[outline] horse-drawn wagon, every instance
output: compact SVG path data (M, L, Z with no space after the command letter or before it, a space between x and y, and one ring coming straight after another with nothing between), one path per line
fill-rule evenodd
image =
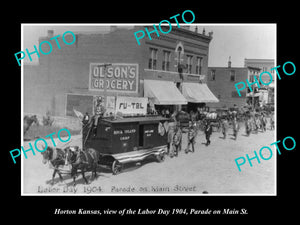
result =
M154 158L161 163L164 159L167 148L167 135L163 124L168 121L168 119L160 116L145 116L143 117L113 118L100 118L96 126L94 124L93 120L83 128L83 133L82 142L83 150L90 149L94 149L98 152L99 156L98 164L103 167L110 168L113 174L117 174L121 172L124 164L138 162L150 157Z
M208 121L211 125L214 130L215 131L219 131L220 127L220 118L217 112L208 112L204 111L206 112L201 113L199 117L199 121L201 121L200 125L199 123L199 128L200 130L204 130L204 127L205 121Z

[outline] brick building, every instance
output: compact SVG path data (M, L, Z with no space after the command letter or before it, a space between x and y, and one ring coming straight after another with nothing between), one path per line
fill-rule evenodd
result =
M73 109L83 112L93 113L93 103L95 96L102 96L115 97L120 96L147 97L157 106L166 105L171 106L218 101L205 84L207 71L209 44L212 38L212 32L207 35L186 29L173 27L169 34L162 34L158 37L155 33L151 33L152 41L147 37L140 39L141 45L138 45L133 33L146 27L136 26L130 29L123 29L119 27L111 26L110 32L90 34L77 33L75 43L71 45L62 45L59 50L54 40L49 39L54 36L53 31L49 31L48 36L39 38L39 43L46 40L52 43L53 48L51 54L47 55L40 54L39 64L34 66L30 65L24 65L24 113L44 114L48 111L55 116L74 116ZM126 79L120 80L122 75L127 76L132 72L136 78L132 87L127 83ZM66 42L72 42L72 35L66 35ZM105 73L107 85L99 78ZM43 45L43 51L48 52L47 45ZM110 75L115 77L114 81L107 79ZM150 31L154 26L147 26ZM192 85L197 85L195 91Z
M232 107L235 105L239 107L245 106L247 104L251 105L254 104L258 104L259 100L259 93L257 89L255 92L250 92L250 90L245 88L244 90L240 91L241 95L240 97L234 85L239 82L245 82L246 84L246 79L252 81L254 76L258 77L260 73L260 68L248 66L249 67L231 67L231 61L229 61L227 67L209 67L208 70L207 80L207 84L210 89L219 100L219 103L209 103L208 106L215 108L228 107Z
M272 83L266 86L262 85L261 89L260 90L261 93L260 100L265 103L270 103L274 104L274 93L275 81L276 77L275 74L275 70L272 70L270 69L275 67L275 64L274 59L249 59L245 58L244 61L244 66L246 67L250 66L260 68L262 72L265 71L267 71L271 73L272 77ZM270 78L269 77L268 75L264 75L263 74L262 79L265 83L268 83Z

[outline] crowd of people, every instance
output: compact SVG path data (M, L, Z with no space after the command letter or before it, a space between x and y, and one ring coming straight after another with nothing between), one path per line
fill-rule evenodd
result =
M182 149L182 145L183 133L182 128L179 121L175 118L177 118L175 111L169 118L171 118L169 124L168 122L167 131L167 139L168 147L167 154L171 157L178 156L178 154ZM184 153L194 152L195 150L196 137L197 137L199 131L199 127L198 122L194 117L190 117L186 133L187 133L187 145L185 149L184 147ZM205 145L207 146L210 145L211 141L210 142L210 137L212 133L212 126L209 120L204 120L204 130L206 141Z
M237 114L232 114L218 118L220 125L220 130L223 136L224 141L227 138L228 130L232 129L233 140L237 140L240 129L240 125L244 122L245 132L245 136L250 136L251 133L256 134L259 132L265 132L267 129L267 124L269 124L269 129L274 131L274 113L268 114L269 120L267 118L266 113L262 111L258 112L253 111L245 114L244 117L243 122L239 121ZM196 139L200 129L199 124L200 123L204 124L203 130L205 137L206 141L205 146L209 146L211 143L210 137L211 137L213 130L213 125L212 120L207 117L203 118L195 116L191 116L189 122L187 129L187 136L186 134L187 141L184 150L185 153L194 152L195 148ZM182 150L182 141L183 135L182 128L180 125L180 121L176 121L176 115L170 115L171 121L168 126L167 132L168 136L168 149L167 154L171 157L178 156L178 152ZM198 121L197 118L202 118Z
M230 126L233 132L233 140L237 140L238 135L240 128L240 124L244 122L245 132L246 136L250 136L251 133L265 132L267 128L267 123L270 123L270 130L274 130L274 113L268 114L270 118L268 122L266 111L260 110L253 110L242 114L242 121L241 118L241 114L238 114L237 111L227 111L226 113L218 114L215 112L209 112L209 108L202 108L198 107L195 111L191 110L189 114L186 113L188 120L188 124L186 132L187 143L184 149L184 153L194 152L197 136L200 130L204 133L206 141L205 146L209 146L211 142L210 138L213 131L213 126L217 125L218 131L222 132L224 141L227 137ZM149 107L148 103L147 115L160 115L166 118L170 119L166 127L168 148L167 153L170 157L178 156L178 153L182 150L183 128L178 110L172 112L169 108L164 108L157 110L153 107ZM102 117L104 110L101 104L101 100L98 100L96 110L93 127L97 127L98 117ZM87 112L83 117L82 124L87 125L90 118ZM92 130L96 133L96 128Z

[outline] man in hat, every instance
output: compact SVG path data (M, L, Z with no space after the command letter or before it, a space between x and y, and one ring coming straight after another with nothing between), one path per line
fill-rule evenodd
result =
M273 111L270 117L270 128L272 131L275 127L274 126L275 123L274 118L274 114Z
M238 117L234 116L233 121L233 132L234 140L238 139L237 138L237 136L239 129L239 124L237 120L237 118Z
M247 116L245 122L245 127L246 135L249 136L251 132L251 126L252 128L251 123L250 116Z
M228 128L229 124L228 126L228 121L226 117L225 117L221 119L221 128L223 136L223 139L226 139L226 136Z
M173 142L173 138L175 133L175 129L176 123L174 120L170 120L169 124L168 122L167 133L167 142L168 146L167 150L167 154L170 155L171 159L174 155Z
M190 150L190 145L192 145L192 152L194 152L194 147L196 136L197 134L196 129L192 121L190 119L189 123L188 132L187 138L188 138L187 142L188 142L187 148L185 149L185 153L188 153Z
M182 132L180 128L180 122L177 122L175 128L175 132L173 136L173 143L174 155L177 156L178 156L178 152L181 151L182 143Z
M204 129L206 130L204 130L206 138L206 146L207 146L211 143L210 138L210 137L212 133L212 127L209 121L207 119L205 122L205 127Z
M264 113L262 113L260 118L262 131L265 132L266 131L266 127L267 121L265 116Z
M102 97L98 97L97 101L96 99L95 114L93 118L94 122L93 120L93 130L94 136L96 136L98 120L103 117L103 115L105 111L105 109L103 105L102 104Z

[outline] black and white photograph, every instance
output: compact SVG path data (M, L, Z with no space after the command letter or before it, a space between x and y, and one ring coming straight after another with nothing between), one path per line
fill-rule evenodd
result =
M188 2L110 2L85 2L20 2L7 5L8 13L2 13L3 60L1 108L2 116L3 167L2 172L3 220L15 222L18 217L32 224L41 223L113 223L117 220L123 224L142 223L172 223L173 218L177 222L215 223L215 220L262 223L282 219L290 222L297 214L296 198L297 192L298 153L296 144L298 124L297 89L297 51L298 47L296 3L284 2Z
M11 164L21 163L21 196L228 196L277 196L277 156L287 150L293 150L296 145L295 139L287 134L281 141L283 147L277 147L277 83L296 72L296 65L291 61L286 61L281 65L279 76L277 58L277 23L193 23L193 11L185 10L184 16L177 17L179 22L165 20L142 24L94 23L21 23L21 50L15 54L15 66L21 69L21 130L21 148L10 152Z

